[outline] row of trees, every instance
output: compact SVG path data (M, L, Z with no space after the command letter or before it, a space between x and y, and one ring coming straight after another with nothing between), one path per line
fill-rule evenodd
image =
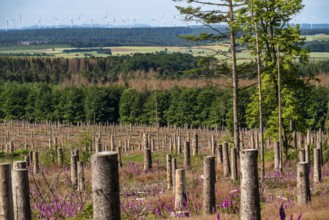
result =
M45 84L28 84L6 83L1 85L0 96L0 115L2 120L7 119L35 121L39 122L45 120L75 123L82 121L97 122L125 123L153 125L158 124L162 126L169 125L176 125L180 126L189 125L196 127L204 126L228 128L233 129L233 119L232 102L228 102L232 97L232 92L228 89L219 89L212 87L190 89L176 88L169 90L161 90L140 92L130 88L120 87L68 87L63 89ZM302 91L298 94L301 111L300 125L305 127L309 127L313 129L323 128L327 114L326 104L329 100L329 89L310 87L307 96ZM256 122L247 104L251 102L253 89L239 90L239 123L241 127L251 126ZM268 130L268 135L272 135L273 130Z
M91 83L104 83L117 81L120 75L125 78L134 76L137 73L143 73L156 72L159 78L175 78L188 77L188 74L185 74L186 71L196 68L200 57L195 57L189 54L176 53L168 54L164 52L157 53L139 54L101 58L68 59L62 58L20 58L0 57L0 80L6 81L27 82L42 82L59 84L71 79L74 76L85 79Z

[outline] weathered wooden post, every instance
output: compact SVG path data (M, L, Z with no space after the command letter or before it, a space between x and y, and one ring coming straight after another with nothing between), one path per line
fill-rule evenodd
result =
M102 150L102 146L101 139L100 138L96 138L95 145L94 144L95 150L96 153L104 151Z
M187 201L186 192L185 174L185 170L183 169L176 169L175 174L175 210L179 210L183 207L185 207Z
M78 162L78 156L77 156L75 151L72 151L71 154L71 182L73 189L77 189L78 185L78 168L77 164Z
M216 143L215 137L212 133L211 138L211 151L212 155L215 155Z
M216 178L215 167L215 156L205 156L203 160L203 212L206 214L211 214L215 212L216 208L215 187Z
M190 144L187 140L184 144L184 165L186 169L190 168L191 164L190 148Z
M147 149L145 149L144 152L144 172L149 172L150 170L151 168L152 170L152 160L151 149L149 148Z
M260 212L260 198L259 194L258 171L258 165L257 161L258 157L258 149L247 149L241 151L241 190L240 213L240 219L245 220L250 219L259 220L261 219Z
M80 193L81 192L85 191L85 182L84 171L83 162L79 161L77 163L78 180L78 185L77 189Z
M169 151L171 155L173 152L173 147L172 140L173 139L169 138Z
M223 159L222 148L222 144L219 144L217 149L218 149L217 153L218 151L218 164L223 164Z
M118 159L117 152L101 152L93 155L91 160L92 176L92 186L93 208L93 220L101 220L105 219L110 220L114 220L121 219L120 214L120 195L119 176Z
M14 218L13 202L12 189L11 167L9 163L1 163L0 166L0 178L1 182L0 191L0 213L1 219L6 220L13 220Z
M171 163L172 161L171 167L172 165L172 178L173 192L175 192L175 182L176 184L175 179L176 171L177 167L176 158L172 158L172 159Z
M280 147L279 142L276 142L274 145L274 169L275 171L279 171L280 169L280 165L279 167L280 161Z
M179 156L182 152L181 142L181 138L179 135L177 138L177 153Z
M237 162L237 148L231 148L231 180L234 181L238 179L238 175Z
M14 168L12 171L12 176L13 198L13 207L14 211L15 219L19 220L20 219L29 220L33 219L31 217L31 209L30 202L29 187L28 170L25 168ZM19 163L15 163L18 165ZM21 165L24 163L19 164Z
M198 135L196 131L193 136L192 143L192 152L193 156L197 155L199 150L198 147L199 149L198 140Z
M115 147L114 139L114 135L111 135L110 140L110 145L111 151L115 151L116 150Z
M311 200L311 196L309 178L309 167L307 162L299 162L297 166L297 200L300 205L309 203Z
M313 179L314 183L318 183L321 182L322 177L321 174L321 149L319 148L314 148L314 177Z
M39 155L37 151L34 151L33 154L34 161L33 162L33 173L35 174L39 174Z
M231 175L230 164L229 156L228 147L228 143L226 142L224 142L222 146L223 146L223 163L224 177L229 177Z
M58 148L57 153L57 160L59 165L62 166L63 166L64 155L63 154L63 148Z
M145 133L143 135L143 148L144 150L149 148L148 139L148 135L149 134Z
M166 159L167 175L167 187L168 191L170 189L172 189L173 183L172 172L172 168L171 161L172 163L171 157L172 156L168 154L166 155Z
M122 148L120 144L117 148L118 158L118 164L121 169L123 165L122 162Z

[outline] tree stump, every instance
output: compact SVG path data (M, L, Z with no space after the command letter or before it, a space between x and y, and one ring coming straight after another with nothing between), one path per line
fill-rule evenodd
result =
M120 194L118 162L117 152L102 152L93 155L91 160L92 176L92 186L93 208L93 219L96 220L114 220L121 219L120 214Z
M259 194L258 171L258 165L257 161L258 157L258 149L247 149L241 151L241 190L240 213L240 219L245 220L250 219L259 220L261 219L260 212L260 198Z

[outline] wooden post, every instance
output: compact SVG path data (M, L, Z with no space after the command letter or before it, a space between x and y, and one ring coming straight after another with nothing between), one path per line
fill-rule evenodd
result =
M123 165L122 162L122 148L120 144L117 148L118 156L118 164L121 169Z
M258 149L247 149L241 151L241 188L240 219L243 220L250 219L259 220L261 219L260 212L260 198L259 194L258 171L258 165L257 161L258 157Z
M167 173L167 188L168 190L172 189L173 183L172 172L172 168L171 161L172 163L171 156L172 155L167 154L166 157Z
M105 219L110 220L114 220L121 219L120 212L120 193L119 176L118 159L117 152L102 152L93 155L91 160L92 176L92 186L93 208L93 220L101 220Z
M111 136L110 139L111 137L110 145L111 151L115 151L116 149L115 148L114 137L112 134Z
M144 150L149 148L148 139L148 135L149 134L145 133L143 135L143 148Z
M215 156L205 156L203 160L203 212L206 214L211 214L215 212L216 208L215 187L216 178L215 167Z
M238 175L237 162L237 148L231 148L231 180L234 181L238 179Z
M34 151L33 154L34 161L33 162L33 173L35 174L39 174L39 155L37 151Z
M320 158L321 153L321 149L319 148L314 148L314 178L313 180L316 185L317 183L321 182L322 177L321 174L321 156Z
M172 158L172 166L171 164L172 168L172 178L173 192L175 192L175 183L176 185L175 179L176 171L177 167L176 158Z
M77 163L78 180L78 185L77 190L80 192L84 192L85 190L85 180L84 173L83 162L79 161Z
M0 164L0 178L1 182L0 189L0 213L1 219L6 220L13 220L14 218L13 202L12 189L11 167L9 163L4 163Z
M212 155L215 155L216 143L214 135L212 133L211 138L211 151Z
M63 155L64 157L63 152L63 148L58 148L57 152L58 150L57 154L58 164L61 166L63 166L63 159L64 161Z
M222 144L219 144L218 147L218 152L217 150L218 154L218 164L223 164L223 159L222 148Z
M274 170L276 171L280 171L280 146L279 142L276 142L274 145Z
M179 210L184 207L185 207L187 200L186 193L185 174L185 170L183 169L176 169L175 174L175 210Z
M184 145L184 165L186 169L190 168L191 164L190 149L190 144L187 140Z
M78 169L77 165L78 161L78 157L79 156L75 155L75 151L72 151L71 154L71 182L73 189L77 189L78 185Z
M29 220L33 219L31 217L31 208L30 203L29 186L28 171L25 167L24 169L18 168L19 169L14 168L12 171L12 176L13 198L13 204L15 219L19 220L20 219Z
M179 135L177 138L177 153L179 156L182 152L181 142L181 138Z
M230 166L230 162L228 148L228 143L226 142L222 144L223 148L223 163L224 177L230 177L231 173Z
M145 149L144 152L144 172L149 172L150 170L151 168L152 170L152 160L151 149L149 148L147 149Z
M297 198L298 204L302 205L305 204L309 203L311 200L311 196L309 178L309 167L307 162L299 162L297 166Z
M193 156L197 155L199 150L198 147L199 149L198 142L198 136L197 132L195 132L192 140L192 152Z

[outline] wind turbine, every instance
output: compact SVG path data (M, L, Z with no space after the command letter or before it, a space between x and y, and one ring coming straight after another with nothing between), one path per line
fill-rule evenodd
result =
M162 25L163 28L165 20L164 18L164 15L162 15L162 16L159 20Z
M107 10L105 17L104 16L105 24L106 29L108 26L108 22L109 24L108 19L108 12Z
M6 20L6 31L8 31L9 25L9 19L8 18L4 19Z
M153 28L155 28L156 24L156 18L152 18L151 20L153 21Z
M42 20L40 16L38 22L39 29L41 29L41 26Z
M92 16L91 18L91 28L93 28L94 24L94 20Z
M71 24L71 29L73 29L73 18L72 17L70 18Z
M21 14L19 19L20 27L20 31L22 28L23 20Z
M58 19L57 17L54 17L57 29L59 28Z
M125 23L126 19L125 21L125 16L123 16L122 21L121 19L123 26L124 27L125 27Z
M80 26L81 13L77 19L77 24L79 28Z
M12 29L13 31L16 27L16 23L17 24L14 20L15 19L11 18L10 21Z

